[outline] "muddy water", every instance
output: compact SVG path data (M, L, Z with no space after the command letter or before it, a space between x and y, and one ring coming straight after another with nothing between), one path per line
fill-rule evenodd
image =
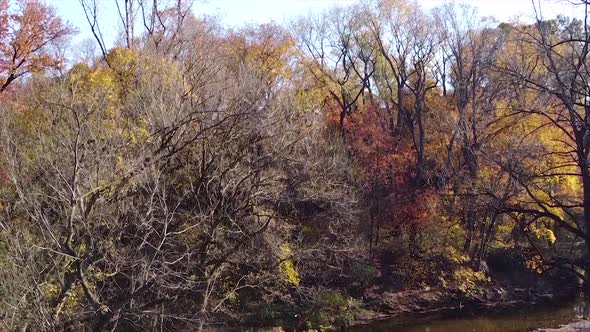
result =
M410 325L401 325L397 322L393 320L389 321L378 322L365 326L352 329L349 331L370 332L473 332L522 332L533 331L540 328L555 328L571 322L583 317L589 317L590 311L590 306L582 302L578 301L577 302L559 307L546 308L524 308L506 313L432 320Z

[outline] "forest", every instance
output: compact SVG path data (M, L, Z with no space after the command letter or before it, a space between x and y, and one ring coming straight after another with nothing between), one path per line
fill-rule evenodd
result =
M458 309L474 312L571 300L590 291L590 0L572 0L561 4L581 14L576 17L544 17L544 1L531 1L529 19L501 22L479 14L476 7L451 1L430 11L409 0L366 0L297 18L286 24L270 23L233 28L194 10L192 0L114 0L117 10L107 13L100 0L71 1L82 9L93 37L75 59L69 56L77 29L43 0L0 0L0 331L218 331L258 328L270 331L331 331L386 318L404 319L404 315ZM118 18L119 32L115 46L105 44L103 14Z

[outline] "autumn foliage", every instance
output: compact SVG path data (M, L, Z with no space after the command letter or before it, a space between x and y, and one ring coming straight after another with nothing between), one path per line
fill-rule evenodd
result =
M435 211L436 197L434 188L425 187L415 182L416 173L415 168L415 152L410 138L393 135L389 129L385 111L370 103L356 111L345 123L347 130L346 141L350 148L358 170L359 179L369 205L371 242L377 246L382 236L399 236L403 230L413 232L431 222L431 213ZM333 117L335 127L337 124L337 117Z
M287 27L274 23L230 29L211 18L197 18L186 1L126 0L116 1L122 31L116 45L106 45L101 34L100 11L104 9L98 0L80 0L100 52L66 67L67 40L75 31L41 0L0 1L0 329L127 331L158 330L205 330L209 324L262 325L280 324L299 330L341 329L353 322L366 301L389 299L395 291L433 291L472 301L504 287L488 269L488 259L513 257L531 280L562 271L585 280L590 295L590 95L586 62L590 59L590 32L581 21L562 18L530 24L499 24L478 16L473 8L450 3L430 12L407 0L366 1L301 18Z
M7 89L9 85L17 79L30 73L41 72L56 69L60 69L65 59L60 44L75 31L75 30L64 23L60 17L56 16L54 9L37 0L22 0L12 3L8 0L0 0L0 93Z

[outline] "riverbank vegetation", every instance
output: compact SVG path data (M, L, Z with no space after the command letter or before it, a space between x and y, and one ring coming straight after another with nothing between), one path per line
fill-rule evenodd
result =
M475 8L450 2L430 12L407 0L374 0L303 17L284 26L272 23L230 30L213 18L194 15L190 1L116 1L122 29L115 47L104 44L98 0L80 0L97 46L75 59L65 59L75 30L41 0L0 1L0 330L93 330L97 331L200 330L223 326L278 326L299 331L342 328L360 320L425 310L516 305L572 297L579 287L590 295L590 171L587 164L590 147L590 34L587 23L589 1L571 1L583 18L543 17L540 4L530 5L535 21L501 22L479 16Z

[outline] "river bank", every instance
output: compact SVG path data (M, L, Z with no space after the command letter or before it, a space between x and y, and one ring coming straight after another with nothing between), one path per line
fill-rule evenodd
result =
M425 289L391 293L385 292L374 292L367 300L364 313L345 331L382 332L412 331L448 332L474 331L487 332L525 332L541 329L560 332L579 331L574 329L588 324L584 321L576 321L582 316L587 316L588 304L579 298L579 289L570 283L560 282L564 275L560 273L537 275L535 280L526 287L516 279L531 281L517 273L511 278L501 278L496 274L496 279L468 292L444 289Z
M297 287L290 295L292 299L304 299L297 302L272 304L257 307L252 303L251 315L245 316L237 330L307 331L311 330L342 331L402 331L416 327L419 332L421 327L431 329L438 324L449 325L455 328L440 331L529 331L541 328L556 328L575 321L586 309L573 304L579 294L578 281L571 271L560 269L551 269L540 273L527 269L524 261L505 251L488 256L486 271L458 275L454 271L462 271L461 266L443 267L436 265L420 271L429 271L433 273L419 275L420 284L414 283L414 287L408 287L409 283L399 282L408 276L399 274L401 264L380 265L376 275L364 284L348 284L346 288L336 288L337 282L330 287L306 293ZM505 324L514 325L514 330ZM472 327L461 330L461 326ZM276 328L264 329L263 326Z
M469 287L424 287L420 289L397 291L390 288L387 280L367 289L362 295L363 305L352 325L362 327L351 331L360 330L364 326L380 326L383 321L387 327L398 326L409 326L437 320L453 320L485 316L499 316L530 309L549 309L553 310L567 307L567 315L561 315L559 320L550 325L542 325L534 327L558 327L573 320L578 314L570 310L579 294L579 290L575 275L568 271L556 269L538 273L522 268L523 264L507 255L503 254L490 257L485 280L474 283ZM577 311L588 311L578 307Z
M562 326L558 328L547 328L539 329L534 332L571 332L590 331L590 322L589 320L585 320L579 319L581 320L575 320L577 321Z
M565 292L562 296L539 296L531 297L522 291L517 291L510 295L503 295L506 300L500 301L491 298L485 299L478 296L469 297L458 294L452 294L439 290L415 290L385 295L380 303L382 311L377 311L376 303L368 303L357 314L356 319L350 327L328 327L324 331L373 332L460 332L464 331L493 332L566 332L583 330L588 326L587 322L578 318L587 308L583 303L571 300ZM251 331L315 331L301 326L284 326L267 328L247 329ZM236 330L244 331L244 327ZM526 295L529 300L523 300Z
M456 332L467 331L496 332L526 332L544 328L549 332L553 328L559 328L573 322L589 308L575 299L578 294L578 288L545 281L532 284L526 288L511 286L493 280L469 292L428 287L421 289L394 292L386 291L379 285L365 291L363 301L353 312L353 320L349 322L348 327L334 325L323 327L328 331L399 332L424 331ZM253 331L300 331L315 330L303 325L287 324L283 322L280 327L249 329ZM309 318L297 315L302 321ZM559 331L567 332L572 330L564 329Z
M352 327L346 330L350 332L360 331L367 332L455 332L529 332L533 331L540 332L549 331L553 332L586 331L586 322L577 318L578 313L575 304L570 303L559 306L554 305L548 306L534 306L515 308L511 311L480 313L473 316L469 315L444 317L424 317L412 323L401 323L395 319L376 322L361 326Z
M530 331L537 328L556 328L575 320L580 310L572 299L575 295L570 289L560 293L535 293L525 289L506 289L496 286L491 286L477 294L463 294L434 290L417 290L384 295L382 300L368 304L362 314L347 331L453 331Z

